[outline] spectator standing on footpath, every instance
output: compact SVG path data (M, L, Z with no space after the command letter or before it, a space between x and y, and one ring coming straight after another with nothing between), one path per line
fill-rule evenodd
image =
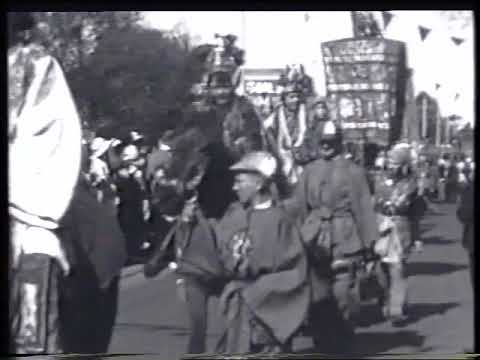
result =
M115 205L109 197L98 198L97 194L98 190L88 177L91 159L84 148L82 160L82 169L71 204L62 221L62 239L70 245L70 258L74 271L70 276L62 281L60 316L64 337L63 342L66 353L107 353L117 313L120 273L127 260L125 238L118 223Z

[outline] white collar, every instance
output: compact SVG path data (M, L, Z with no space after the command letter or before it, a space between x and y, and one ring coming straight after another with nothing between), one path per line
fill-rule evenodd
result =
M175 221L177 218L176 216L162 215L162 216L166 221L170 223Z
M269 208L272 207L273 203L272 199L269 199L261 203L257 204L252 208L255 210L264 210Z

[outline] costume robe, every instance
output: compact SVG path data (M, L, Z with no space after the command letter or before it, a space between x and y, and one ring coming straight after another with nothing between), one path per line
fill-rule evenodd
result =
M246 210L236 202L230 208L216 227L216 234L222 261L231 280L225 288L220 300L220 309L227 318L227 328L222 337L224 348L220 350L229 353L246 353L251 351L250 344L271 345L284 345L298 329L306 317L310 299L306 256L298 228L280 207Z
M297 112L288 112L284 105L278 106L264 123L268 133L269 138L273 140L273 144L269 144L281 162L281 166L283 174L288 180L289 184L295 184L298 180L301 170L300 165L295 157L295 153L301 153L301 149L306 137L307 129L307 117L305 105L301 104Z
M333 217L332 230L333 243L332 254L333 258L338 258L355 253L366 247L378 238L375 215L365 172L362 168L340 155L331 160L319 159L309 164L305 169L295 191L294 197L300 217L304 220L315 209L325 209Z
M423 215L417 208L421 203L418 194L416 181L414 177L408 177L395 182L386 178L379 183L375 195L375 206L377 211L390 217L394 224L397 235L404 250L410 246L412 234L411 227L411 222L412 218L419 217Z
M11 224L11 264L13 287L19 291L11 293L17 306L11 331L12 343L11 353L59 353L63 350L59 340L58 319L58 282L61 277L59 262L66 271L69 267L63 247L56 233L61 219L70 203L80 167L81 141L80 120L65 77L58 62L37 45L11 47L8 52L8 80L9 112L8 125L9 209Z

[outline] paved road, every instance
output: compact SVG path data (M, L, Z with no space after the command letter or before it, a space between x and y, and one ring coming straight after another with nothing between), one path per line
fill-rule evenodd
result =
M455 205L439 205L439 214L426 216L422 225L422 234L425 244L423 252L412 256L409 262L409 304L410 318L404 326L395 328L391 324L381 321L375 321L372 308L367 305L365 309L369 323L358 329L358 337L362 352L370 354L390 354L421 353L428 357L463 352L465 348L472 348L473 340L473 298L469 277L467 256L460 243L461 227L454 215ZM152 354L138 359L177 359L181 357L186 346L188 331L187 319L176 296L174 275L164 275L152 280L146 280L140 272L122 279L119 312L113 338L109 353L126 354ZM216 301L210 303L210 319L208 335L208 348L212 349L218 336L220 320L215 313ZM298 351L307 351L311 345L309 338L298 338L294 344Z

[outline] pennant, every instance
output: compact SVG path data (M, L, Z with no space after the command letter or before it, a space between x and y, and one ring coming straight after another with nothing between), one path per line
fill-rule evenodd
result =
M310 19L310 15L307 13L306 12L304 16L305 22L308 22Z
M451 37L451 38L455 45L459 46L460 45L466 40L464 39L455 37Z
M382 11L382 15L384 24L384 29L386 29L391 21L394 15L391 13L387 11Z
M431 30L427 28L422 26L418 26L420 34L421 40L424 41L426 37L427 37Z
M435 90L437 90L442 86L440 84L436 83L435 86Z

